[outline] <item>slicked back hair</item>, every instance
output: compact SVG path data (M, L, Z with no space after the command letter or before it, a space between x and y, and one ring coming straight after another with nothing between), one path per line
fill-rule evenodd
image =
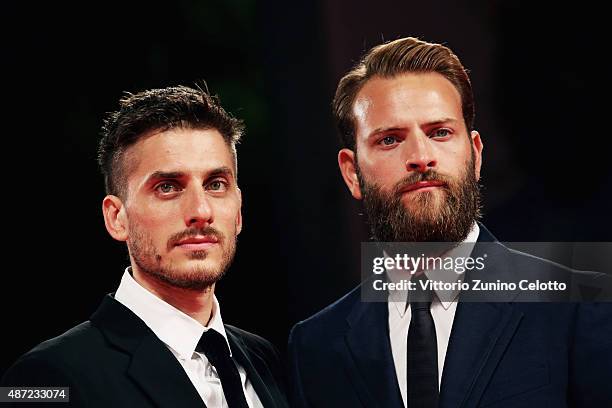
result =
M475 113L473 96L471 84L467 72L456 55L448 47L438 44L430 43L411 37L407 37L376 46L367 52L358 64L341 79L338 85L333 102L333 112L340 134L341 145L354 151L356 147L355 134L356 130L355 119L353 115L353 106L357 95L367 81L374 77L391 78L406 73L439 73L452 83L458 91L461 98L463 116L468 133L473 130Z
M199 88L195 89L183 86L154 89L134 94L129 93L119 101L119 110L108 114L103 123L98 151L98 163L104 176L106 193L118 196L123 200L127 197L127 179L129 166L125 156L126 150L145 136L154 131L162 132L174 128L199 129L215 129L221 134L232 153L236 166L236 145L239 141L244 130L243 123L224 110L217 97Z

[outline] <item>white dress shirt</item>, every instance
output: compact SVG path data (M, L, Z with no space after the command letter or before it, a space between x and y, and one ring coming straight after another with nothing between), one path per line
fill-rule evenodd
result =
M124 273L114 298L135 313L169 349L181 365L202 399L208 408L227 408L228 406L224 396L220 380L214 368L203 353L195 351L198 342L204 332L208 330L214 330L221 334L227 342L227 335L222 321L219 303L214 295L212 316L207 327L203 326L196 320L162 300L136 282L132 276L129 266ZM258 408L263 406L247 376L243 367L237 365L248 405L252 408Z
M408 291L392 291L388 295L389 332L392 354L403 403L407 408L407 338L411 317L410 304L407 305ZM430 310L434 321L436 332L438 359L438 386L440 387L445 358L457 305L457 301L440 301L437 296L433 296L432 303ZM478 240L479 226L475 223L463 244L444 255L453 257L458 256L470 256L474 243ZM424 271L427 278L434 280L443 280L448 281L448 274L442 275L435 271ZM405 271L402 275L396 274L391 271L387 271L390 280L396 282L405 277ZM460 291L450 292L450 298L455 300ZM440 298L449 299L449 292L445 290L444 294L440 293ZM454 279L459 280L462 275L456 275Z

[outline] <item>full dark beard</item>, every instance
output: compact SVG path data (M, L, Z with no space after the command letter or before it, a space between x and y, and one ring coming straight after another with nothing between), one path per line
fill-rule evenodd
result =
M200 230L196 229L184 231L169 239L168 248L172 243L188 236L201 235L217 235L224 248L220 263L214 267L195 266L188 270L178 270L172 263L163 265L163 256L158 254L151 238L141 230L132 226L131 237L129 244L130 253L136 264L142 272L158 280L174 287L199 291L203 291L221 279L229 267L234 257L236 246L236 239L231 237L225 238L217 231L210 228ZM208 256L206 251L192 251L189 255L191 259L204 259Z
M468 235L474 222L480 218L480 190L475 175L473 153L471 159L466 162L465 170L461 178L450 177L431 170L424 173L412 173L396 184L390 193L384 192L378 185L366 182L358 170L357 172L363 197L365 210L374 239L381 242L462 242ZM410 209L403 204L401 190L406 186L421 181L430 181L435 180L445 182L445 186L439 187L440 191L428 191L416 193L412 200ZM443 197L435 197L436 193L442 193Z

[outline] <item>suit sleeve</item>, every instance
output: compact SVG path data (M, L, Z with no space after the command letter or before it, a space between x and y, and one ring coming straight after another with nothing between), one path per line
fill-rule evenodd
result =
M299 323L292 328L289 338L289 343L288 347L289 351L289 367L290 397L291 407L306 408L310 407L304 392L302 379L301 362L300 360L303 356L300 349L301 347L301 324Z
M570 387L569 391L570 407L595 407L612 406L612 353L612 303L582 303L578 305L570 367Z
M69 373L58 365L36 355L26 355L17 361L4 375L0 384L4 387L69 387L69 403L59 403L63 407L86 407L87 404L79 390L77 383ZM57 402L45 402L17 402L4 405L18 408L33 407L59 407Z

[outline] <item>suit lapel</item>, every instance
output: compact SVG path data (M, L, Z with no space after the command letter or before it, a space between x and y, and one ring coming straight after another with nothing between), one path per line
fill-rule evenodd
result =
M245 369L247 377L264 407L280 407L275 400L270 392L269 385L275 384L275 380L266 363L259 358L256 354L247 352L247 348L243 341L225 325L232 353L237 362Z
M100 329L108 341L117 347L132 355L127 374L152 400L158 407L206 407L181 365L169 350L142 321L130 310L114 299L111 295L107 295L98 309L91 317L91 322Z
M140 345L134 352L128 373L131 378L144 389L147 394L161 407L205 407L204 403L182 367L167 348L155 335L151 334L144 339Z
M463 301L457 307L445 360L441 385L440 407L469 407L477 405L489 381L520 323L523 314L515 310L512 303L477 302ZM506 250L483 225L479 224L480 230L479 243L498 243L485 246L476 244L472 257L480 256L483 251L489 253L489 266L477 277L491 281L512 272L511 266L504 263Z
M351 379L354 388L364 405L368 407L404 407L397 381L391 350L388 329L388 313L387 304L382 302L369 303L358 301L347 320L350 327L344 339L345 343L338 345L347 373Z
M441 385L440 406L445 407L457 406L466 407L476 406L488 382L519 324L522 317L522 313L514 311L512 305L501 303L472 303L466 302L458 305L446 355Z

